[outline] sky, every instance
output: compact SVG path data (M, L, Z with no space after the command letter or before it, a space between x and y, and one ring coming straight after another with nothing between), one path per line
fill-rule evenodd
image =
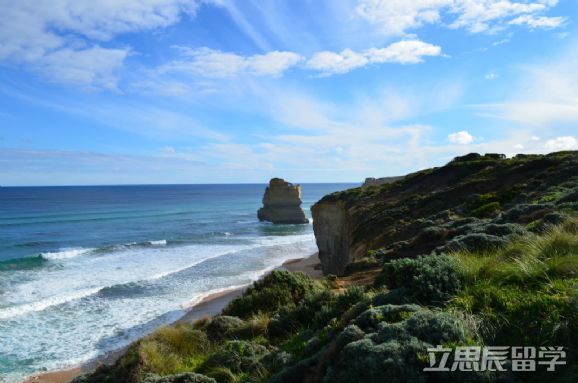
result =
M279 176L294 182L361 182L366 177L395 176L446 163L456 156L471 152L534 153L578 149L578 1L572 0L67 0L0 0L0 185L60 185L222 183L262 183Z

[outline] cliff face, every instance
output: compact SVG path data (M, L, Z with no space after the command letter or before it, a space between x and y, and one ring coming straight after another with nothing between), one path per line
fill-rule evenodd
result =
M279 178L272 178L266 190L263 199L263 207L258 212L258 217L260 221L268 221L277 224L304 224L309 222L305 214L301 208L301 186L289 183Z
M475 153L455 159L443 167L429 169L411 174L393 183L353 189L326 196L312 207L314 231L324 274L344 275L347 265L366 256L369 250L378 250L387 258L409 257L448 249L448 244L464 239L471 241L498 241L491 230L508 230L503 225L510 224L518 225L514 230L523 229L529 225L537 226L548 220L557 221L556 212L562 209L575 209L578 192L578 152L561 152L548 155L522 155L509 159L497 154L479 155Z

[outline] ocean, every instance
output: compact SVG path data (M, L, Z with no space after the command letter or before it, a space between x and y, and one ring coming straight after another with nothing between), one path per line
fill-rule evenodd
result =
M49 187L0 187L0 382L19 382L25 376L38 371L69 367L123 347L162 324L175 321L189 308L210 294L248 284L289 259L308 256L317 251L311 225L275 225L259 222L256 217L266 185L192 185ZM303 207L309 218L311 205L328 193L357 186L353 184L302 184Z

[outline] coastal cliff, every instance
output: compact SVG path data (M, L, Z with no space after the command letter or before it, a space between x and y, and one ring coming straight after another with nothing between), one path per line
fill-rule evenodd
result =
M261 383L432 382L558 382L578 382L578 172L578 152L561 152L547 155L518 156L510 159L494 154L484 155L472 154L454 159L448 165L411 174L394 183L345 191L326 196L313 206L314 228L324 273L333 275L317 280L304 274L275 270L254 284L226 306L221 315L171 327L163 327L130 346L118 362L76 379L74 383ZM508 354L495 369L453 369L461 360L455 347L492 351L488 347L520 346L537 349L540 345L561 347L563 362L550 370L538 363L533 371L513 371L513 357ZM447 372L429 372L428 350L441 345L447 349Z
M326 196L312 207L313 225L324 274L344 275L348 264L361 260L371 251L378 249L389 258L404 257L444 250L447 244L461 235L471 235L473 231L484 233L480 225L503 224L538 224L543 219L556 221L556 207L574 203L571 196L563 198L564 191L571 194L575 189L578 164L576 152L561 152L548 155L520 155L507 160L504 155L494 154L480 155L475 153L456 158L443 167L429 169L410 174L392 183L356 188ZM489 232L488 241L499 241Z
M270 180L269 185L266 189L263 199L263 207L258 212L258 217L260 221L268 221L277 224L304 224L309 222L301 207L301 186L292 184L280 178L274 178Z

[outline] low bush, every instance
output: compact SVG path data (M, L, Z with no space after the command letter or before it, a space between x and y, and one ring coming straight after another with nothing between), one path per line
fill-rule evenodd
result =
M376 281L376 286L381 286L386 285L389 289L402 288L406 289L407 294L406 299L424 304L438 304L445 301L458 291L462 283L461 277L457 271L455 261L450 257L443 255L436 255L419 257L415 259L403 259L395 260L384 265L383 271Z
M501 213L501 206L499 202L495 201L494 201L481 206L471 211L471 215L478 218L484 218L495 217L500 211Z
M510 241L509 238L477 232L461 235L455 237L444 245L438 248L437 251L443 253L459 251L480 252L485 252L506 247Z
M264 346L253 342L245 341L228 341L221 346L217 351L210 355L204 364L200 367L199 371L206 373L217 368L225 367L230 370L233 374L246 373L258 376L262 376L266 374L266 368L261 362L262 358L269 354L269 350Z
M261 280L258 281L241 296L232 301L223 311L223 315L236 316L245 319L260 313L274 313L282 307L295 305L304 298L306 294L322 290L323 287L321 283L302 273L298 272L293 273L289 272L276 270L269 274Z

